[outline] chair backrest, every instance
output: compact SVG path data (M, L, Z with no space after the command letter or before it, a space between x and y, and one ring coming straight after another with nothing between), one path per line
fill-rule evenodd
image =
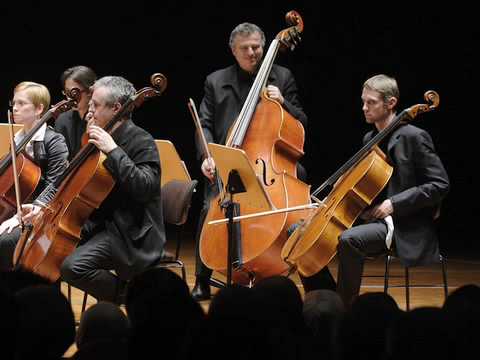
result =
M191 203L192 196L198 182L197 180L192 180L184 162L181 159L175 147L171 141L167 140L155 140L156 145L160 155L161 166L162 170L161 187L162 204L165 222L171 224L178 225L182 225L186 222Z
M175 147L171 141L167 140L155 140L156 145L160 155L161 168L162 168L161 182L162 186L167 183L174 179L187 181L191 180L191 178L185 164L181 159Z
M197 180L182 181L180 180L172 180L162 186L161 193L163 212L165 222L176 225L182 225L186 222L191 204L192 196L198 182Z

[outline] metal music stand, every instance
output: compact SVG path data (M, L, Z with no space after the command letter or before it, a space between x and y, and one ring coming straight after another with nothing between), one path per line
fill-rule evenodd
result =
M232 269L234 265L240 265L242 260L241 233L241 228L239 223L234 224L233 220L234 216L240 215L240 203L234 202L233 198L234 194L244 193L246 190L241 178L237 170L231 169L229 174L226 188L229 197L222 202L221 206L227 210L225 212L228 219L228 230L227 265L227 280L226 285L229 286L232 284Z

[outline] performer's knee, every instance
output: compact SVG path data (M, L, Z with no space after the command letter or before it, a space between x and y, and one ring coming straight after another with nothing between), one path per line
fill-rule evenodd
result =
M349 253L354 252L357 254L362 254L360 241L359 240L351 231L347 230L340 235L338 244L337 249L340 254L342 253L349 252Z
M69 283L73 282L79 277L77 272L74 271L74 265L72 259L71 261L71 257L67 257L62 264L60 268L61 279L64 281L69 282Z

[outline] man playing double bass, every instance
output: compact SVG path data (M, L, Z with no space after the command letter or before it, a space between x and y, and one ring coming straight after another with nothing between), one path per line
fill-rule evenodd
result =
M365 256L379 255L386 252L392 246L404 265L413 266L439 260L438 242L433 222L438 215L440 203L449 191L449 179L441 160L435 151L432 139L426 131L407 123L401 126L379 144L394 169L393 174L384 190L375 200L374 204L365 210L361 217L367 222L345 230L339 238L338 251L339 266L337 290L348 307L359 292ZM364 138L364 144L390 124L395 117L399 94L398 84L394 78L381 74L372 77L364 82L362 94L363 110L367 123L375 125L375 129L366 134Z
M265 43L265 36L263 32L257 25L249 23L241 23L230 33L229 46L237 63L228 67L214 72L207 76L204 87L204 96L200 105L199 112L200 121L207 142L225 144L228 132L238 115L246 99L262 61ZM197 140L198 157L201 162L201 170L206 178L204 185L204 200L198 223L196 238L196 281L191 295L197 300L210 299L210 292L209 281L212 271L203 264L199 252L199 242L204 220L208 212L210 199L216 195L216 189L212 182L215 170L215 165L212 158L206 158L203 150ZM307 122L307 117L303 111L299 99L296 83L293 75L287 68L277 65L273 65L266 88L269 97L278 102L306 128ZM306 291L316 288L335 288L333 279L328 271L322 271L310 278L301 278ZM298 178L303 181L307 180L305 170L298 164L297 170Z

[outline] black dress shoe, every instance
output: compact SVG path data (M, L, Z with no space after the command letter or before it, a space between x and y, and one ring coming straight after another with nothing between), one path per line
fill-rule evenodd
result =
M199 301L205 300L209 300L211 297L210 287L208 279L199 279L197 278L193 289L192 290L191 294L194 300Z

